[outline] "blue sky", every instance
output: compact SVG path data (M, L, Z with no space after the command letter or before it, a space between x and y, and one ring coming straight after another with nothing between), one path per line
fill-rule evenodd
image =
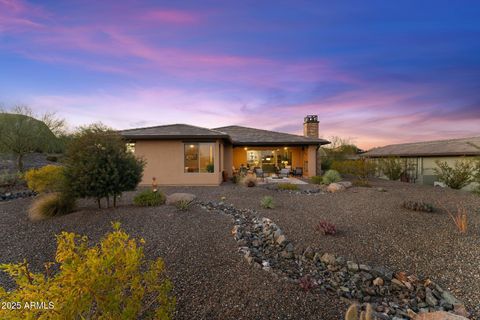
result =
M171 123L188 123L209 127L236 124L301 134L302 118L308 114L319 114L321 135L327 138L334 135L351 138L363 148L401 142L480 135L480 3L475 1L264 1L260 3L251 1L120 1L30 1L0 0L0 103L7 107L17 104L27 104L38 111L56 111L73 126L101 121L117 129Z

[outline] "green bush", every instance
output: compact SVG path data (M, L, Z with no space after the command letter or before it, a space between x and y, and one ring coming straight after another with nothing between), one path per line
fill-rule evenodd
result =
M387 157L389 158L381 159L379 165L379 166L384 175L388 177L389 179L394 181L399 180L404 170L400 158L396 157Z
M42 193L45 192L60 191L65 184L64 168L60 166L51 165L47 165L38 169L31 169L26 172L24 176L27 183L28 188L36 192Z
M3 170L0 174L0 187L12 188L13 187L19 183L22 179L22 175L18 173L11 173L7 171L9 170Z
M310 182L313 184L322 184L323 178L322 176L313 176L310 178Z
M212 173L214 172L214 164L212 163L208 163L210 164L207 164L206 168L207 172Z
M329 184L338 182L342 180L342 178L338 171L334 170L328 170L324 175L322 178L322 183L327 185Z
M266 209L273 209L274 207L273 197L271 196L264 196L261 201L261 206Z
M28 210L29 218L34 221L43 219L54 216L67 214L73 212L75 208L75 200L74 198L62 193L51 193L42 195L36 199L34 201Z
M299 190L298 185L290 183L278 183L277 185L277 189L280 190Z
M145 190L136 195L133 200L135 205L140 206L146 207L153 206L158 206L162 204L164 204L166 199L164 194L160 191Z
M475 167L473 162L468 160L459 160L455 161L455 165L452 167L449 166L447 162L437 160L435 162L438 167L434 169L435 174L437 175L439 180L449 187L453 189L461 189L466 186L474 180L475 174Z
M65 232L57 236L57 249L54 262L46 263L44 273L33 273L26 262L15 264L1 264L0 269L10 275L16 281L16 288L8 291L0 287L0 301L19 301L23 304L30 301L46 301L48 308L36 308L0 309L0 319L159 319L163 320L172 319L176 301L172 293L172 283L166 276L164 263L161 257L154 261L146 261L144 253L144 240L133 239L121 229L119 223L115 223L113 232L107 234L98 245L91 246L87 237Z
M96 199L100 209L101 206L101 199L106 198L108 207L111 196L113 199L113 206L116 207L116 199L122 192L135 190L142 178L145 163L142 159L137 159L134 154L128 151L126 144L122 137L116 132L101 125L92 125L92 126L80 129L74 136L68 147L65 160L65 175L69 191L76 197L85 198L90 197Z

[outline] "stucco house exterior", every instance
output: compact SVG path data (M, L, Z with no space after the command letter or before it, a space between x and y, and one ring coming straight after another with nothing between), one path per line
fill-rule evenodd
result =
M130 149L138 156L144 158L146 162L142 185L150 185L154 176L159 185L219 185L225 177L231 177L236 169L242 166L261 167L267 172L274 167L282 167L301 168L305 177L317 175L318 160L317 153L321 145L330 143L318 137L318 116L307 116L304 120L304 136L240 126L229 126L210 129L184 124L175 124L125 130L119 132L126 140Z
M389 157L398 157L402 159L408 169L406 178L411 182L428 185L433 185L437 179L434 170L437 166L436 161L446 161L450 166L454 166L457 160L465 160L474 159L480 156L480 136L474 137L457 139L441 140L421 142L389 145L382 147L372 149L361 156L373 159L379 159ZM472 184L464 189L468 190L476 186Z

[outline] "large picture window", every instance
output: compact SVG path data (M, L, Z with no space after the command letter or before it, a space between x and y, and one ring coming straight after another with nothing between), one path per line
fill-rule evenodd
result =
M189 173L214 173L214 143L185 143L184 148L184 172Z

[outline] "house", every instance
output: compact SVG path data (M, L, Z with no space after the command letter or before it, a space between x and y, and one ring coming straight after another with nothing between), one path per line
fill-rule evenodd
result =
M168 185L219 185L225 177L230 177L234 174L234 170L242 166L261 167L268 173L283 167L302 168L304 177L316 176L319 159L317 153L320 146L330 142L318 138L318 128L319 124L317 116L307 116L304 120L304 136L239 126L229 126L210 129L184 124L175 124L125 130L119 132L128 142L128 146L136 155L145 159L146 163L142 185L150 185L154 176L159 184Z
M389 145L372 149L361 156L373 159L380 159L388 157L400 157L404 163L404 167L407 169L403 178L406 181L414 182L427 185L433 185L437 179L434 170L437 166L436 161L446 161L450 166L454 166L457 160L474 159L480 155L480 136L468 138L443 140ZM471 185L465 189L470 189L474 186Z

